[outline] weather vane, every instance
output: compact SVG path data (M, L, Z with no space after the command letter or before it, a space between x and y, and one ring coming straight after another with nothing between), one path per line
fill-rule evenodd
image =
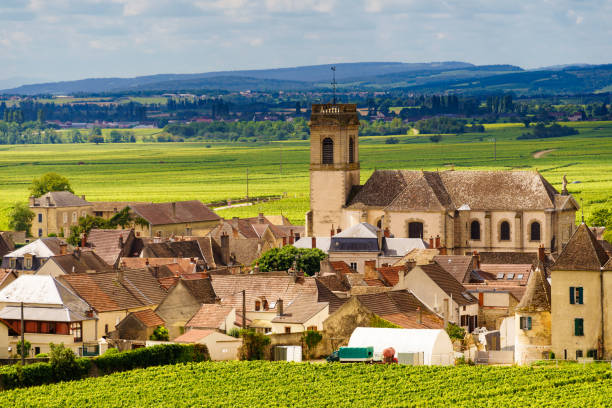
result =
M335 76L336 70L336 66L332 66L331 69L333 72L333 79L331 83L333 90L333 103L335 106L336 102L336 86L337 84Z

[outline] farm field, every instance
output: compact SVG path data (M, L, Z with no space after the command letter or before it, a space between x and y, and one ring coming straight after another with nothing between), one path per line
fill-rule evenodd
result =
M609 406L612 389L612 370L608 364L568 365L557 367L495 367L473 366L445 367L416 367L392 365L286 363L257 361L253 362L208 362L156 367L113 374L108 376L4 392L0 392L0 406L13 407L183 407L203 406L208 407L282 407L286 406L307 407L362 407L429 406L474 407L582 407Z
M16 201L26 201L31 180L49 171L57 172L69 178L76 193L86 195L87 200L106 200L163 201L197 199L206 202L222 199L243 198L247 192L246 174L248 169L248 196L286 195L282 200L219 211L222 216L252 216L260 212L285 215L295 223L302 224L309 205L309 142L293 140L267 143L174 143L19 145L0 146L0 229L6 229L8 208ZM360 137L361 179L364 183L375 168L427 170L466 169L494 169L539 170L559 191L564 173L570 182L568 189L578 199L584 199L585 216L601 206L612 206L612 122L586 122L570 124L580 130L580 135L536 140L515 140L526 130L522 124L487 124L485 133L468 133L461 135L444 135L440 143L432 143L427 135L399 135L399 144L385 144L387 136ZM534 159L534 154L545 150L550 151ZM159 129L142 129L139 134Z

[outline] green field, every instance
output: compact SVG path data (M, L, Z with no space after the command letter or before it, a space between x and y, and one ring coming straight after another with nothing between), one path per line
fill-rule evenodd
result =
M256 196L287 193L285 199L264 204L221 211L222 217L255 215L259 212L287 215L293 222L302 224L309 205L309 141L292 141L268 143L173 143L26 145L0 146L0 229L7 228L7 208L16 201L26 201L31 180L49 171L57 172L69 178L76 193L85 194L88 200L119 200L160 201L197 199L207 202L219 199L236 199L246 196L246 172L249 171L249 196ZM579 199L584 198L585 216L598 207L612 205L612 122L585 122L570 124L580 130L580 135L558 138L516 141L516 137L525 131L522 124L495 124L486 126L486 132L444 136L441 143L432 143L427 135L399 136L400 144L384 144L388 136L360 137L361 178L364 183L374 169L392 168L433 170L456 169L537 169L559 190L564 173L570 182L569 191ZM532 156L536 151L556 149L537 159ZM139 133L151 132L151 129L142 129ZM494 161L494 137L497 157Z
M608 364L593 364L584 366L577 364L548 368L463 366L457 367L416 367L393 365L281 363L261 362L206 362L147 368L78 381L0 392L0 406L7 407L287 407L397 407L401 406L456 407L609 407L612 390L612 371Z

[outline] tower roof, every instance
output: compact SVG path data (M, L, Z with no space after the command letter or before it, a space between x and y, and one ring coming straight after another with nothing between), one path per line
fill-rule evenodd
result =
M541 260L535 270L530 275L525 292L520 302L515 309L518 311L551 311L551 287L545 275L545 266Z
M609 258L605 251L585 223L582 223L574 233L554 264L551 270L556 270L585 271L589 270L598 271L605 265Z

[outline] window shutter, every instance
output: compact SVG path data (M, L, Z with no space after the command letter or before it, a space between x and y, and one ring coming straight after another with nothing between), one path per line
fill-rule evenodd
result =
M577 303L579 304L583 304L583 287L578 287L577 289L576 287L577 293Z
M570 287L569 290L570 290L569 294L570 292L570 304L574 304L575 303L574 290L575 289L574 287Z
M532 328L532 319L531 317L527 317L527 330L531 330Z
M580 334L577 333L579 333L578 328L579 330L579 319L575 319L574 335L576 336Z

